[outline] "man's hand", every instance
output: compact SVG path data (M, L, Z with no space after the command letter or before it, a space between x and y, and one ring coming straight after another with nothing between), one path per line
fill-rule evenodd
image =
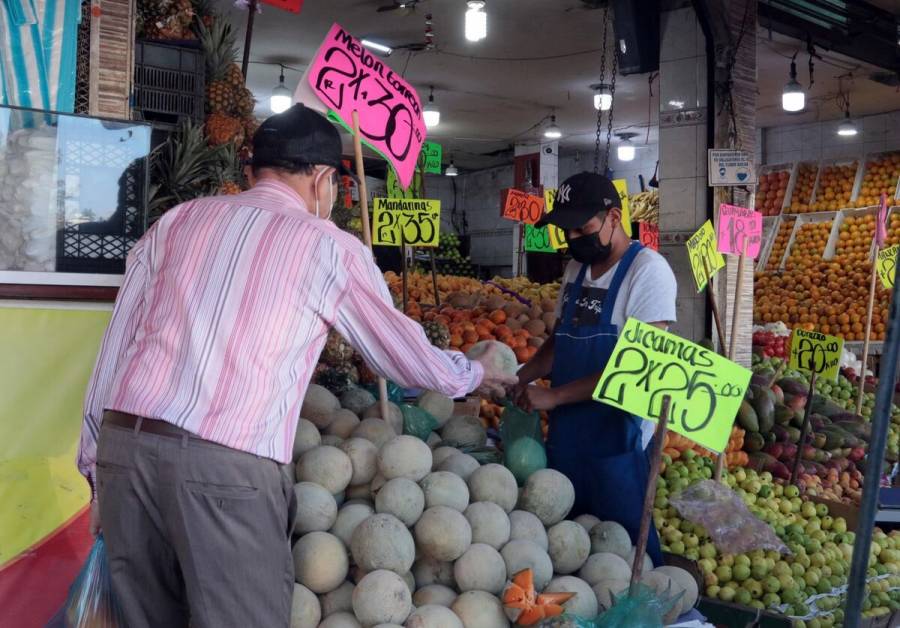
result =
M92 536L96 537L102 530L100 518L99 506L98 499L95 498L90 505L89 530Z
M557 391L552 388L545 388L535 385L531 385L526 388L519 403L528 411L550 411L556 408L559 403Z
M494 345L488 347L484 353L478 358L474 360L479 362L483 368L484 374L481 384L475 391L477 394L493 398L500 398L506 396L507 388L516 385L520 379L515 375L509 375L501 369L502 360L498 354L500 350Z

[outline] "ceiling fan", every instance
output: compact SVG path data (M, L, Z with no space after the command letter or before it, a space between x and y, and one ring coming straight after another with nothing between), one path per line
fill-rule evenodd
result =
M420 0L393 0L392 4L384 5L377 8L377 13L389 12L399 10L403 10L405 15L414 11L416 6Z

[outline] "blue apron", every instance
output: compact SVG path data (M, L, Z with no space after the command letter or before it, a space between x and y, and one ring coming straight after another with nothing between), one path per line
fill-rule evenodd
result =
M557 407L550 413L549 432L547 443L548 466L565 474L573 483L575 491L575 503L570 517L586 513L620 523L629 532L633 545L638 535L649 470L649 460L642 446L641 420L612 406L589 400ZM618 339L618 327L611 322L614 306L624 279L635 258L643 247L635 241L620 261L602 305L597 324L575 325L576 304L581 296L588 265L583 265L574 283L567 286L568 296L555 332L554 358L551 376L552 387L561 386L604 369ZM651 523L647 551L656 566L662 564L661 548L655 528Z

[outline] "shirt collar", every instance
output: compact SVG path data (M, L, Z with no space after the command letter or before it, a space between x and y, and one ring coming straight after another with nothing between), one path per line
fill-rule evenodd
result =
M265 179L260 181L250 190L242 194L242 202L250 201L248 204L286 214L295 215L299 212L301 216L308 213L307 205L301 196L289 186L275 179Z

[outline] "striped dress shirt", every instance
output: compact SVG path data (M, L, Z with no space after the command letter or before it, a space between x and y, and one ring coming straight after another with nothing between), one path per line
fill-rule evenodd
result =
M209 441L285 463L289 462L302 401L330 328L336 328L378 373L401 385L438 391L449 396L462 396L480 385L484 369L457 352L444 352L429 344L422 327L396 310L383 278L369 250L356 238L308 212L303 199L285 184L266 179L241 195L198 199L169 210L130 251L125 276L86 392L78 465L93 487L97 440L105 408L166 421Z

